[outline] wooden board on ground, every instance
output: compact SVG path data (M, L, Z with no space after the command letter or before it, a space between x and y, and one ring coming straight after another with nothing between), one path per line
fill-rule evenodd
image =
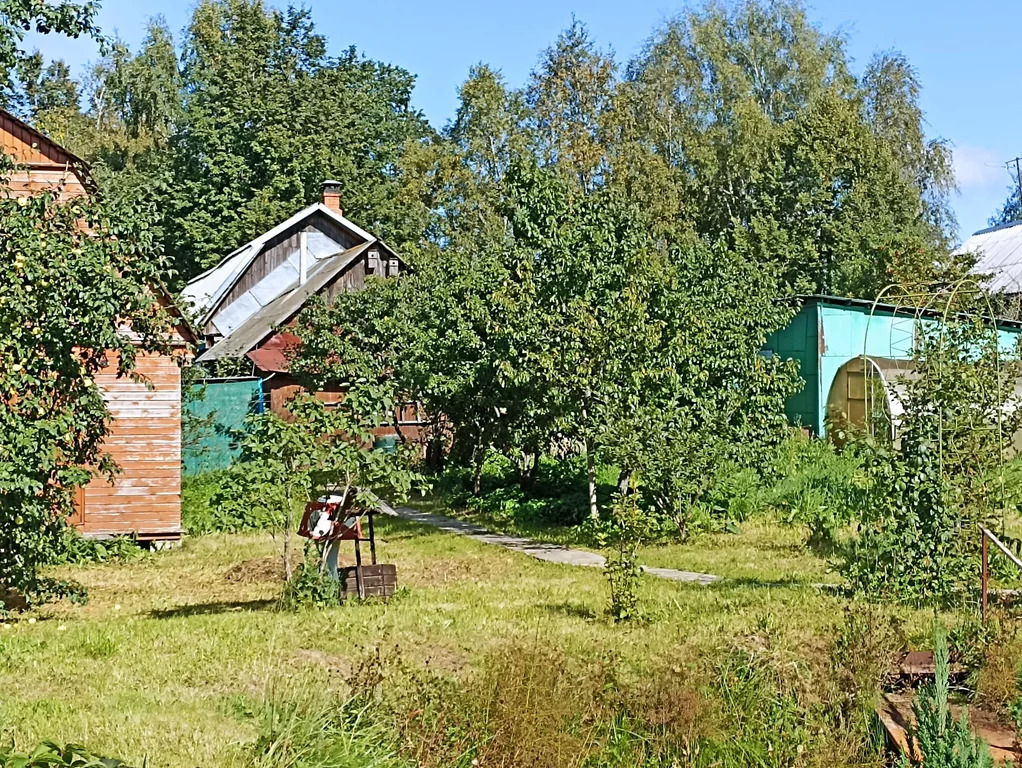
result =
M913 696L909 694L898 694L890 693L884 695L876 711L887 736L890 746L903 754L912 754L918 751L918 746L913 743L911 753L908 734L909 727L915 723L912 705ZM1009 760L1018 762L1020 756L1015 749L1015 733L1012 728L1002 723L992 714L970 707L969 714L973 731L989 745L991 754L996 764L1002 764ZM962 707L951 705L952 713L956 719L960 716Z

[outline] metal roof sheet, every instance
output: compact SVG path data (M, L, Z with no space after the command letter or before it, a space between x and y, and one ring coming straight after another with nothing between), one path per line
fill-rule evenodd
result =
M230 253L214 267L192 279L182 291L182 298L193 306L200 317L200 325L206 324L217 309L220 302L231 289L252 261L263 249L267 242L317 213L323 214L346 230L368 242L377 240L374 236L359 227L336 211L319 202L308 206L281 223ZM316 258L322 258L323 244L318 241L312 247Z
M309 274L305 283L282 295L255 313L241 324L234 332L219 341L197 358L198 362L227 358L239 357L250 351L271 334L275 328L288 320L300 310L309 298L321 290L350 265L371 245L375 243L375 238L317 263Z
M799 306L815 304L824 305L857 307L869 311L909 318L924 317L939 319L944 316L943 312L932 308L921 308L906 304L899 305L866 299L813 294L806 294L780 300L787 302L794 300ZM997 327L1022 330L1022 321L1013 320L1004 318L996 318Z
M993 292L1022 293L1022 221L1016 221L1008 224L979 231L966 240L956 253L970 253L978 255L978 259L973 271L978 275L987 276L986 285Z

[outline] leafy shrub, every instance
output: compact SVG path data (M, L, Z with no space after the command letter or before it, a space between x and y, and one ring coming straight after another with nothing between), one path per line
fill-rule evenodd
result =
M511 522L519 524L553 524L572 525L580 523L586 518L588 501L584 492L575 492L565 496L539 497L513 486L495 489L477 498L470 499L467 505L470 510L484 514L502 522Z
M285 583L282 600L282 607L292 610L304 608L322 608L338 606L341 602L340 583L322 570L318 556L309 550L317 549L311 543L307 548L306 557L295 569L291 578Z
M0 749L0 768L129 768L127 764L118 759L98 757L80 745L72 744L62 746L50 741L45 741L29 752L22 753L9 750Z
M641 574L638 558L638 549L644 534L644 515L639 509L637 496L633 494L629 496L619 496L615 503L612 519L608 528L608 543L611 548L604 570L610 586L610 614L615 621L624 621L639 618L640 608L637 590Z
M860 459L850 449L839 453L829 441L807 437L798 432L782 444L767 469L767 475L776 479L764 496L763 504L779 511L783 521L805 525L809 528L809 540L811 544L831 547L837 544L839 533L854 520L863 502L864 485Z
M686 518L683 533L706 531L737 533L742 522L769 511L776 512L785 523L808 526L810 544L831 548L837 543L840 533L854 520L863 492L863 482L859 459L851 452L838 452L828 441L807 437L798 431L780 444L762 467L745 466L729 462L720 465L692 505Z
M882 444L864 443L860 446L872 487L877 490L862 507L858 534L844 568L850 582L858 591L876 598L912 600L916 602L944 604L963 599L968 589L974 585L979 568L976 541L977 530L963 513L953 485L943 472L935 445L927 441L916 443L906 434L900 453Z
M449 463L434 479L434 488L450 503L455 506L467 506L473 496L474 471L471 466ZM495 451L488 451L485 456L482 465L479 469L479 480L480 496L487 492L512 485L515 480L514 475L515 469L512 462L505 456Z
M141 559L147 554L135 539L128 536L119 536L105 540L89 539L84 537L74 529L68 528L64 533L59 550L54 555L53 564L69 564L80 565L110 562L122 562Z
M226 469L216 470L193 477L184 478L182 484L182 524L189 533L196 535L211 533L234 533L257 530L266 530L272 527L273 521L263 507L246 503L244 487L245 479L241 464Z
M450 466L437 479L435 486L448 504L488 516L501 524L524 525L577 525L588 517L588 493L586 485L584 462L577 458L559 459L549 456L540 457L535 477L526 489L519 483L518 468L505 456L492 451L487 454L481 469L479 496L472 493L473 478L471 468Z

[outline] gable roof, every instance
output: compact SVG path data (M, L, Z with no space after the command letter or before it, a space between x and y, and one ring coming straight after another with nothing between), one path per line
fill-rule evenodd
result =
M378 241L370 236L369 240L314 265L305 282L282 294L247 319L234 331L220 340L198 357L198 362L243 356L272 334L277 327L287 322L300 311L308 299L324 288L362 255L365 250Z
M21 120L6 110L0 109L0 147L3 153L13 158L15 163L31 168L66 169L71 170L85 188L92 194L98 191L87 163L37 129Z
M206 325L218 309L222 301L236 284L247 268L269 242L279 235L301 224L316 214L321 214L368 243L377 239L340 214L320 202L312 204L229 254L215 266L189 281L180 296L198 312L198 321L200 326Z
M970 253L980 256L973 270L978 275L989 276L985 286L992 291L1013 294L1022 293L1022 221L1014 221L1006 224L978 231L965 241L955 253L960 254Z

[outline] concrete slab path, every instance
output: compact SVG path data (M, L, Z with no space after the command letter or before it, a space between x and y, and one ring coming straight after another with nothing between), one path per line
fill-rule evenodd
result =
M419 511L406 507L393 507L381 499L378 508L384 514L437 528L441 530L470 538L474 540L503 547L509 550L522 553L543 561L576 566L603 568L606 561L602 555L590 551L565 547L561 545L538 542L530 539L493 533L479 526L450 517ZM708 585L721 580L717 575L664 568L641 566L644 572L656 577L678 582Z

